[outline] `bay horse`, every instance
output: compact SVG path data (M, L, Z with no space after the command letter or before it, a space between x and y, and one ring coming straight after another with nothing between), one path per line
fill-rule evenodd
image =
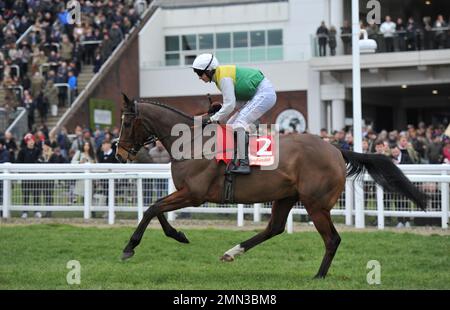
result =
M347 177L362 175L366 170L377 184L381 185L386 191L397 192L407 197L424 211L428 197L416 188L388 157L383 155L358 153L340 149L312 134L291 134L279 137L279 162L277 170L264 170L254 166L250 175L236 176L234 202L245 204L272 202L271 217L265 230L225 252L221 258L222 261L229 262L259 244L275 236L284 232L288 214L296 202L302 202L307 212L321 236L325 245L325 254L315 278L325 278L341 240L331 220L330 211L336 203L344 188ZM166 235L182 243L189 243L185 235L171 226L163 213L191 206L198 206L206 202L221 203L224 181L225 164L215 160L201 159L176 160L171 156L171 172L176 191L158 200L146 210L138 226L123 251L122 259L125 260L133 256L135 247L140 243L145 230L152 218L157 217ZM151 136L159 139L169 153L174 142L178 137L171 136L172 127L177 124L187 124L193 132L194 118L172 107L156 102L129 99L123 93L122 123L115 156L123 163L134 160L136 153Z

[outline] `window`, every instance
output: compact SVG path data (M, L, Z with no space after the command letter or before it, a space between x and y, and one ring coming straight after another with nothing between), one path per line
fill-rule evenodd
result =
M278 45L282 45L282 30L268 30L268 44L269 46Z
M233 35L233 47L237 48L248 47L248 32L234 32Z
M270 30L260 30L231 32L213 33L189 34L165 37L165 62L166 66L188 66L192 64L196 56L202 53L213 53L219 60L221 64L234 64L252 62L279 61L284 59L283 38L283 29L272 29Z
M266 45L265 35L265 31L253 31L250 33L251 41L251 47L255 47L264 46Z
M213 34L200 34L198 35L199 41L199 49L202 50L206 50L204 49L210 50L214 49L214 39Z
M166 52L174 51L178 51L177 52L180 50L179 37L180 36L166 36L165 39L165 48Z
M192 65L196 57L196 55L185 55L184 58L184 65Z
M231 48L231 33L217 33L216 36L216 47L217 49L226 48Z
M165 57L166 66L176 66L180 65L180 55L178 53L174 53L170 54L168 52Z
M183 35L182 38L182 49L185 50L196 50L197 48L196 39L196 35Z

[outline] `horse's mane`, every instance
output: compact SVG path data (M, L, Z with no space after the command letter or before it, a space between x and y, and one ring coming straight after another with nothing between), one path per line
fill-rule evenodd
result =
M175 108L171 106L169 106L160 102L155 101L147 99L139 99L138 101L139 103L143 103L155 105L172 111L186 118L188 118L191 120L193 120L193 116L190 115Z

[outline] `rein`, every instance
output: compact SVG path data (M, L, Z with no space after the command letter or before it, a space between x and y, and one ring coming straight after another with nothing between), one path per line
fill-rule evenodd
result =
M152 144L158 141L162 141L170 137L171 133L160 138L153 134L151 134L140 143L136 143L135 141L139 141L141 139L125 140L121 142L127 142L133 145L131 149L124 147L120 142L120 137L118 140L118 146L125 150L125 151L133 156L136 156L139 150L144 146L148 144ZM133 126L134 127L136 123L143 123L141 118L139 116L138 101L134 100L134 112L123 112L122 115L130 115L134 117ZM190 160L186 158L180 159L174 159L171 155L173 161L183 161ZM202 154L206 156L212 155L216 155L220 153L218 150L216 152L208 154ZM203 125L192 125L188 128L194 129ZM223 152L233 151L235 149L225 149L221 151ZM203 116L208 115L208 113L204 113L196 116ZM198 137L192 137L191 142L197 138ZM145 131L148 132L150 131L144 126Z

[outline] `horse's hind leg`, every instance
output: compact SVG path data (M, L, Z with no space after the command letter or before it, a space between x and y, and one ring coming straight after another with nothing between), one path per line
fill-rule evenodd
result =
M309 214L316 228L319 232L324 242L326 251L321 264L318 272L314 278L325 278L326 275L334 257L338 247L341 241L341 239L334 226L331 220L330 211L326 209L319 209Z
M289 213L293 205L298 201L297 197L292 197L279 200L274 202L272 207L272 211L271 218L265 230L259 233L253 237L243 242L229 250L220 258L223 261L229 262L234 260L235 256L239 255L249 250L259 244L275 236L284 232L287 219Z
M178 231L172 226L170 224L167 220L164 214L159 214L157 217L159 221L166 236L174 239L180 242L181 243L189 243L189 241L186 237L184 233L180 231Z

